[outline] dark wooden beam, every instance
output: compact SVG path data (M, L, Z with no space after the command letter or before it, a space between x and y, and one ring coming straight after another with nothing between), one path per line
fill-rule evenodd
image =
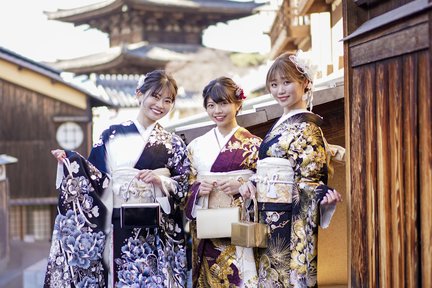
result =
M381 4L381 3L389 0L353 0L353 2L357 5L361 7L369 7L377 4Z

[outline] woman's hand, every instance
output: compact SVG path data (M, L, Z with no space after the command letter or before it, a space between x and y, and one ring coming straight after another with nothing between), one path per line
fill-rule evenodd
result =
M239 187L239 192L245 200L251 198L252 199L256 197L256 188L254 184L252 182L248 181L247 181Z
M66 153L65 151L60 149L55 149L57 150L51 150L51 154L56 158L59 163L63 163L63 161L66 157Z
M210 194L210 193L214 188L214 186L216 182L212 182L205 180L204 180L200 182L200 185L198 195L199 197L204 196L206 196Z
M198 197L205 196L206 196L210 194L210 193L214 188L216 184L216 182L212 182L205 180L204 180L200 182L199 191Z
M216 189L218 189L224 192L225 194L233 196L234 195L239 193L239 188L241 185L241 183L239 181L235 180L218 180L216 183Z
M335 190L329 189L325 196L324 196L322 201L319 203L322 205L328 205L335 204L338 202L342 202L342 198L340 193L339 193Z
M156 186L159 187L163 186L162 185L162 182L159 176L151 170L143 169L144 170L140 170L136 176L137 179L142 181L146 183L151 183Z

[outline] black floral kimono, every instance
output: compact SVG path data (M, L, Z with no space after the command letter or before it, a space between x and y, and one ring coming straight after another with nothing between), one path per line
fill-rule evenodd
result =
M76 153L68 151L63 171L58 175L59 191L58 213L55 223L45 282L45 287L186 287L187 273L185 242L182 215L180 208L188 190L188 180L190 168L184 143L178 136L166 131L157 123L145 129L136 121L128 121L120 125L115 125L103 132L99 142L95 144L88 160ZM156 228L131 228L121 227L120 206L126 203L145 203L159 201L161 208L160 226ZM142 169L161 171L162 189L151 187L133 177ZM150 191L154 194L150 199L147 194Z
M314 287L317 283L317 237L320 218L320 202L329 189L326 185L327 181L327 167L326 152L321 131L319 127L322 121L320 117L315 114L301 110L276 125L265 137L260 148L257 169L257 183L258 193L257 197L260 216L260 222L268 224L270 233L268 247L258 251L258 287ZM325 212L320 224L326 228L334 210Z

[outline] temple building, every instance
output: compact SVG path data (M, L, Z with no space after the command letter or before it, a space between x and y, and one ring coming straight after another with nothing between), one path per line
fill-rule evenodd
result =
M251 15L260 4L253 2L237 2L225 0L194 0L190 1L180 0L107 0L99 3L72 9L45 12L49 19L72 23L77 26L85 24L108 34L110 46L105 52L67 60L60 60L49 64L58 69L80 75L89 75L98 90L113 106L122 107L133 107L137 105L133 96L137 75L156 69L165 69L173 75L179 84L179 94L181 101L177 101L176 109L178 113L182 113L182 106L189 108L199 105L201 101L190 101L194 96L200 93L202 88L211 79L227 73L234 74L240 73L245 68L237 67L231 61L229 52L207 48L202 45L202 38L203 30L214 24L244 17ZM199 62L200 71L194 71L194 87L191 87L191 73L184 73L184 66ZM170 62L171 72L166 68ZM200 77L204 73L206 77ZM185 87L185 83L190 86Z

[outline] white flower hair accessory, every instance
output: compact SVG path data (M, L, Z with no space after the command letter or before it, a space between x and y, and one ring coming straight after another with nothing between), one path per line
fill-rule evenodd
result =
M313 104L312 105L313 99L313 91L312 93L313 86L313 82L316 70L316 65L313 65L310 60L306 55L300 48L296 53L297 54L289 56L289 58L295 65L297 70L309 80L309 82L307 86L307 90L304 96L303 95L303 100L305 100L310 109L311 110L312 110Z
M313 82L316 70L316 65L312 65L311 61L310 60L302 50L297 50L296 54L294 55L289 56L289 59L295 64L298 71L302 74L311 82Z
M136 89L137 93L143 85L145 81L145 79L147 75L147 74L141 76L140 77L137 84Z

